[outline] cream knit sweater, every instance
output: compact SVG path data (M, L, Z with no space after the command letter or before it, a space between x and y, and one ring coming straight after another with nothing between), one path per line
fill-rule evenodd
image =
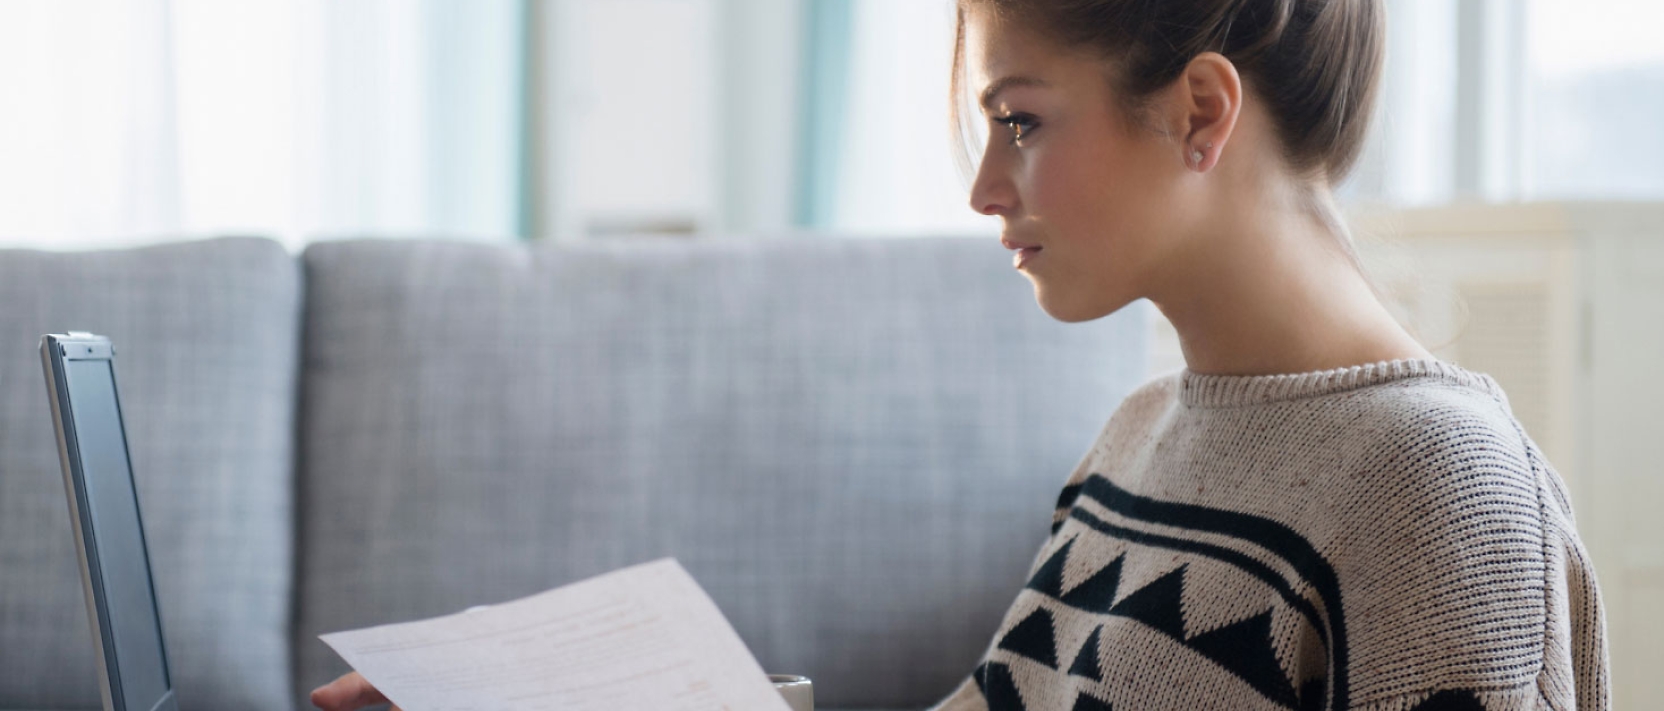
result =
M1148 383L1122 403L1062 490L1051 533L977 669L938 709L953 711L1351 709L1422 711L1437 709L1609 709L1605 624L1594 573L1577 534L1565 485L1512 416L1503 392L1493 379L1438 360L1406 360L1293 376L1211 376L1182 371Z

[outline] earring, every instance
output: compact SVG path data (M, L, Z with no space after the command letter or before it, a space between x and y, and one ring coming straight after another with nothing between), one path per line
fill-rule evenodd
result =
M1210 150L1212 146L1211 142L1206 142L1201 150L1193 150L1190 155L1191 163L1197 166L1199 166L1204 157L1204 151Z

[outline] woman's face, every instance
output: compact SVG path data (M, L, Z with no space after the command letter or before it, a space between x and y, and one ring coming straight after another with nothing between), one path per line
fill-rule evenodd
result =
M1069 323L1102 317L1149 293L1187 224L1177 189L1187 171L1181 146L1150 127L1136 124L1116 103L1107 62L1054 50L1043 37L968 7L964 34L967 85L981 103L990 133L970 195L971 206L980 213L1001 216L1006 245L1037 245L1038 252L1020 252L1020 270L1033 282L1039 304L1052 317Z

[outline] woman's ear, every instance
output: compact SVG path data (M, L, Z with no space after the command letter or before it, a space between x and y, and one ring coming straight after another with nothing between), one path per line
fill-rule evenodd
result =
M1243 89L1240 76L1231 61L1217 52L1204 52L1191 60L1177 82L1178 97L1182 115L1180 123L1181 148L1185 165L1198 172L1205 172L1217 163L1234 130L1240 113Z

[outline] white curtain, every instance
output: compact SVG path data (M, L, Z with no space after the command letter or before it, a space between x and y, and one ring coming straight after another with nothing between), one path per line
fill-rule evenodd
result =
M1522 113L1524 117L1522 172L1524 197L1655 201L1664 199L1664 133L1658 130L1664 110L1664 43L1657 38L1664 23L1664 4L1634 0L1581 0L1577 2L1534 0L1529 4L1527 86Z
M859 234L890 235L931 233L990 234L999 232L998 219L977 214L969 205L969 182L958 171L950 147L947 99L954 27L954 3L950 0L850 0L854 3L846 97L837 120L829 123L840 128L842 155L837 172L830 227Z
M510 238L523 232L523 1L279 0L15 0L0 4L0 90L8 107L0 113L0 244L58 247L100 246L227 233L267 235L294 246L319 237L364 235Z
M0 239L13 243L60 242L103 234L159 232L175 229L180 221L179 168L173 109L174 86L165 0L136 0L106 3L65 0L58 2L17 2L0 5L0 90L6 98L6 110L0 112Z

